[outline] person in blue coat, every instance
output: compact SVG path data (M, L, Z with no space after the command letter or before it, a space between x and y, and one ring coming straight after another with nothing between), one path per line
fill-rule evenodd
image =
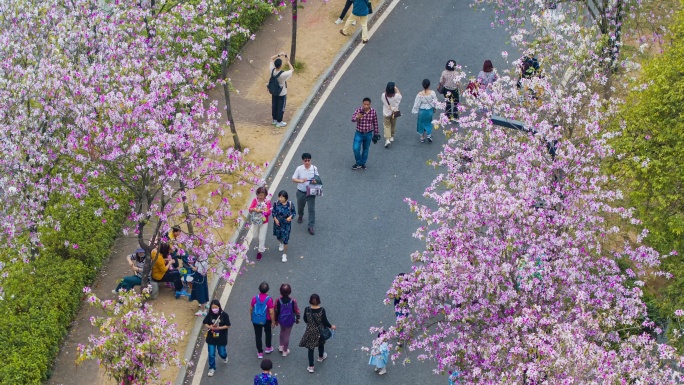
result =
M386 374L386 366L388 361L389 355L389 350L387 341L383 343L376 347L371 350L371 356L369 361L369 365L375 365L375 370L380 376ZM382 331L378 334L378 339L386 332Z
M372 12L371 9L370 0L353 0L352 14L347 20L345 24L343 29L340 30L340 33L345 36L349 36L353 31L352 26L356 23L357 19L362 28L362 43L367 43L369 39L368 32L367 23L368 15Z

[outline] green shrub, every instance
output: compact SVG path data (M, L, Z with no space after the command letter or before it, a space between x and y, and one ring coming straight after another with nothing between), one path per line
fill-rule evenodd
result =
M31 384L40 384L48 378L52 362L58 353L61 342L68 332L68 328L80 307L83 287L91 283L97 270L108 257L112 245L126 218L125 209L103 210L101 217L94 214L97 209L105 206L104 200L95 193L84 199L82 207L79 201L62 196L54 198L46 210L61 223L61 231L45 228L42 238L44 246L36 260L29 264L18 262L7 267L8 275L3 282L5 293L4 300L0 301L0 353L0 385ZM123 194L115 197L121 207L127 207L127 197ZM71 242L69 247L65 246L66 239ZM74 242L79 248L73 247Z

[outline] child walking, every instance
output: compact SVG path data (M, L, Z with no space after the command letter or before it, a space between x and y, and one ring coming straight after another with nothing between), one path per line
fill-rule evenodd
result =
M282 258L282 262L287 262L287 255L286 255L291 228L291 221L296 215L296 211L293 204L289 199L288 193L284 190L281 190L278 194L278 198L273 207L273 214L274 222L273 233L277 238L279 242L279 251L283 251Z
M380 375L386 374L386 366L388 359L389 353L388 342L384 342L371 350L371 357L369 361L369 365L375 365L375 371ZM386 332L382 331L378 334L378 339Z

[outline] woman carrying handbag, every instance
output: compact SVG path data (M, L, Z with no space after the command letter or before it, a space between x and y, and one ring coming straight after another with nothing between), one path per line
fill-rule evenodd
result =
M331 333L328 329L336 330L336 326L331 324L328 320L325 309L320 306L321 302L318 294L312 294L310 297L310 306L306 308L303 317L306 324L306 328L299 345L308 349L308 357L309 365L307 369L309 373L314 373L314 349L318 346L318 362L322 362L328 357L324 350L324 345L327 338L330 338Z
M402 99L402 96L395 84L395 82L388 82L386 88L385 92L380 96L383 104L383 122L385 141L384 147L388 148L391 143L394 142L395 131L397 118L401 116L401 113L399 109L399 105Z

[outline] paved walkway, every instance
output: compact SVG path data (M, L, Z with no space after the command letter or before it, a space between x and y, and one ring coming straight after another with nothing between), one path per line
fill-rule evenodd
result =
M330 320L339 327L334 339L325 344L329 359L317 365L315 374L307 373L306 349L297 347L305 325L294 326L291 341L291 355L284 359L276 353L270 355L280 382L286 384L368 384L372 383L413 384L446 383L446 378L432 374L433 363L419 363L415 353L408 354L412 364L389 366L387 376L378 377L368 365L368 354L361 348L369 345L373 337L368 331L371 326L390 325L394 319L393 308L382 303L391 281L398 273L411 269L410 254L424 246L411 236L421 224L409 210L403 198L410 197L422 201L421 194L438 172L426 163L437 156L445 139L441 129L434 134L435 143L421 145L415 130L415 116L409 113L423 78L429 78L435 87L446 60L454 58L475 76L486 58L503 67L499 53L505 49L503 30L491 30L489 14L472 11L466 1L396 0L396 6L335 85L300 144L295 148L292 162L283 164L284 176L281 182L269 190L274 194L283 188L294 198L296 187L290 180L302 152L310 152L324 182L326 195L316 201L316 236L309 235L304 224L293 224L287 263L281 263L276 239L269 233L265 258L240 276L232 291L226 307L233 325L229 334L229 364L219 363L215 377L206 377L207 367L200 361L201 377L187 382L207 384L250 383L259 369L252 327L249 317L249 302L261 281L270 282L272 296L276 296L280 283L287 282L293 286L293 295L304 308L311 293L319 293ZM365 96L372 98L374 108L381 109L379 97L388 81L395 81L404 96L395 144L386 150L381 143L371 146L367 171L351 171L354 160L351 150L354 126L350 121L351 114Z

